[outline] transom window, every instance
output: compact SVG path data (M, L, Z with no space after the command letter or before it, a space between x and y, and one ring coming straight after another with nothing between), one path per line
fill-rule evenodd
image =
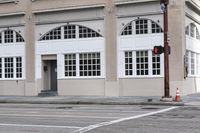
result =
M150 50L145 50L141 51L125 51L125 76L151 76L161 75L161 59L160 55L154 55L152 51Z
M132 23L129 23L124 29L122 32L122 35L132 35Z
M8 29L9 30L2 31L0 34L0 44L5 43L15 43L24 42L24 40L22 36L18 33L15 31Z
M101 76L101 60L100 53L96 52L98 53L88 53L70 54L66 54L65 57L65 77L97 77Z
M148 32L148 21L145 19L139 19L141 20L137 20L136 23L136 34L147 34Z
M9 79L18 78L22 78L22 57L6 57L4 58L0 58L0 79Z
M12 43L13 41L13 31L12 30L8 30L4 32L4 35L5 43Z
M160 26L156 23L152 21L151 25L152 31L152 33L162 33L163 32Z
M97 32L89 28L83 26L75 25L65 25L67 26L62 26L58 28L54 29L53 30L49 32L40 39L41 40L51 40L66 39L70 39L85 38L89 38L102 37L102 35L101 35Z
M57 28L53 30L46 34L43 38L43 40L54 40L61 39L61 28Z
M74 25L66 25L68 26L64 26L64 38L67 39L71 39L76 38L76 26Z
M138 19L136 20L131 22L126 25L121 34L122 36L126 35L139 34L150 34L161 33L163 32L161 27L156 23L151 20L145 19ZM152 30L149 30L150 29Z
M199 31L197 27L194 23L192 23L188 25L185 29L185 34L193 38L195 38L199 40L200 40L200 36Z

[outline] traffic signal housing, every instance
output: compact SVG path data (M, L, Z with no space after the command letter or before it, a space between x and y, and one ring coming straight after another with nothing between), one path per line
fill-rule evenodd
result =
M162 46L154 46L153 51L153 52L155 55L160 54L162 54L164 51L164 47Z

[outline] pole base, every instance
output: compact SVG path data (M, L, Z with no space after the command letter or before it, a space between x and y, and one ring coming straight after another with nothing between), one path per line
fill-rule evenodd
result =
M173 98L171 96L167 97L163 96L160 101L167 102L172 102L173 100Z

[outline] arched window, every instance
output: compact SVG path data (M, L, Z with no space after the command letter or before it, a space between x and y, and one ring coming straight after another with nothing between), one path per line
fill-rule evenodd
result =
M121 34L122 36L126 35L139 34L147 34L162 33L163 31L162 29L158 24L151 20L145 19L138 19L136 20L135 20L127 24L124 28ZM149 28L151 28L151 31L149 31ZM134 24L134 29L133 27Z
M197 39L200 40L200 35L199 31L197 27L194 23L190 23L186 28L185 30L185 34L189 36Z
M66 39L70 39L85 38L89 38L102 37L102 35L101 35L97 32L89 28L84 26L74 25L64 25L66 26L62 26L54 29L50 31L46 34L43 36L42 36L40 40L53 40Z
M0 33L0 43L13 43L24 42L24 40L22 36L17 32L13 30L7 29L9 30L5 30L1 32Z

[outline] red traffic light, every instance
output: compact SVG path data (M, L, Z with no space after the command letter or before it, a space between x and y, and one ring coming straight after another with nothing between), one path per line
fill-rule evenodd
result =
M153 51L154 54L162 54L164 51L164 47L162 46L154 46Z

